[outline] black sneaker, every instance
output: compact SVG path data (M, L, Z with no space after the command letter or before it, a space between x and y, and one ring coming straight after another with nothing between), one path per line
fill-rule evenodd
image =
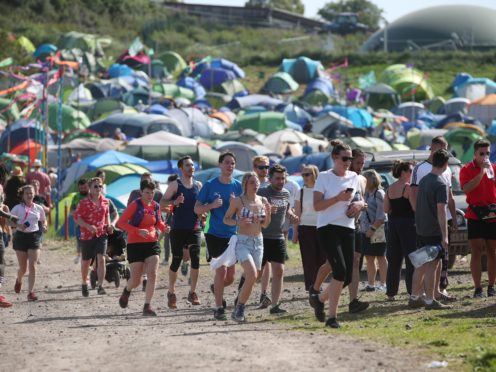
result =
M337 322L336 318L330 318L326 321L325 325L326 327L335 328L340 328L340 324Z
M128 305L129 297L131 292L126 289L128 288L125 287L120 298L119 299L119 304L121 308L126 308Z
M105 289L101 286L99 286L97 292L98 295L105 295L106 293Z
M475 289L474 293L473 298L482 298L484 297L482 288L480 287L479 287Z
M245 306L246 305L240 304L238 305L237 305L233 311L232 315L232 319L238 322L243 323L241 322L246 322L246 318L244 314Z
M496 295L496 293L494 287L495 286L488 286L487 292L487 296L490 297L492 297Z
M82 293L83 297L88 297L89 295L88 285L87 284L83 284L82 287Z
M309 289L309 303L312 308L315 308L316 306L316 298L318 301L318 296L320 293L320 291L315 290L312 284Z
M144 305L143 310L143 316L147 316L156 317L157 315L157 313L153 310L149 304L148 305Z
M210 289L212 293L215 297L214 285L213 282L210 286ZM227 306L227 304L225 300L224 298L222 301L222 305L225 310Z
M325 321L325 313L324 309L325 305L324 303L320 301L317 295L314 295L315 302L314 311L315 316L318 321L323 322Z
M264 309L269 307L272 303L268 296L264 293L262 295L261 293L259 305L257 308L258 309Z
M369 303L364 301L363 302L361 301L357 298L354 299L354 300L349 303L349 312L352 313L357 313L363 311L369 307Z
M276 305L272 306L270 310L270 314L283 314L287 313L287 310L281 308L279 303Z
M217 320L227 320L227 319L224 308L217 308L214 312L214 318Z

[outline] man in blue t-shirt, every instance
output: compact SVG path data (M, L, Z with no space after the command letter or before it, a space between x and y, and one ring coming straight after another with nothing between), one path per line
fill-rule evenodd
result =
M199 215L209 212L209 219L208 228L205 232L205 236L208 254L210 258L220 257L228 247L230 237L236 233L236 226L230 226L223 223L224 216L229 207L231 199L240 196L242 192L242 187L240 182L232 178L236 163L236 159L234 153L226 152L219 155L219 160L220 176L206 182L200 191L194 208L194 212ZM228 267L222 266L216 270L213 288L216 308L213 316L218 320L225 320L225 302L223 298L224 287L233 283L235 272L235 265Z

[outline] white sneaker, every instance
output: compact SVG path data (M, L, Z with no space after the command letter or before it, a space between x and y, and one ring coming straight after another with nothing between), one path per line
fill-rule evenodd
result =
M376 288L377 291L386 292L387 288L385 284L382 283L377 287Z
M73 261L75 265L76 264L79 264L80 262L80 256L76 256Z

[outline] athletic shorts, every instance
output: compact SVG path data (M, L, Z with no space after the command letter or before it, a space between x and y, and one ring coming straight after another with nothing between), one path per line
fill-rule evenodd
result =
M468 236L468 240L473 239L496 240L496 223L492 222L478 220L472 219L467 219Z
M170 235L171 251L173 256L181 256L182 258L184 248L188 248L192 246L197 246L199 250L201 243L201 231L198 231L186 229L174 229L170 231Z
M417 248L418 249L428 245L441 245L442 240L442 236L431 236L427 237L425 236L421 236L417 234L416 240ZM435 259L442 259L444 256L444 250L441 250L438 255Z
M355 230L355 244L354 251L357 253L362 253L362 232L361 234L360 230Z
M274 262L284 264L286 255L286 242L284 238L278 239L271 239L263 238L263 254L262 267L268 262Z
M241 263L251 259L254 263L257 270L261 270L264 248L263 243L263 239L262 235L256 236L252 236L237 234L237 241L235 249L236 255L236 259Z
M214 258L216 258L223 254L224 252L227 248L229 244L229 238L224 238L215 236L209 233L205 234L206 245L209 259Z
M27 252L29 250L33 250L40 249L41 243L40 234L37 232L26 232L16 231L14 235L13 242L13 249L17 251Z
M101 237L96 237L89 240L80 240L81 251L82 255L82 260L90 260L96 257L98 254L105 255L107 250L107 236L103 236Z
M158 242L142 242L140 243L131 243L127 245L127 259L130 264L136 262L144 262L148 257L155 256L160 256L160 246Z

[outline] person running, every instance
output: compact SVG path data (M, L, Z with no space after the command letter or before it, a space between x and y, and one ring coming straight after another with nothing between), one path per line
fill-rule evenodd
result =
M83 199L79 202L73 215L76 223L81 227L81 236L80 240L82 256L81 266L82 288L82 294L85 298L89 296L88 286L87 281L89 268L91 260L96 257L98 284L98 288L97 292L100 296L106 294L103 284L106 272L105 257L107 249L107 243L108 235L113 234L113 228L110 222L109 201L102 194L103 183L100 177L94 177L89 182L89 193L88 197Z
M267 199L271 205L271 221L267 228L262 229L264 250L262 265L263 267L269 261L272 266L272 276L271 299L272 306L270 309L270 314L280 314L288 312L281 308L279 301L283 285L284 265L286 254L286 240L284 236L283 228L286 218L290 219L291 223L297 224L299 220L290 207L290 194L284 187L286 180L286 168L278 164L276 164L269 169L269 177L270 185L260 189L257 194Z
M200 191L202 187L201 182L194 180L195 167L191 156L184 156L178 160L178 167L181 173L181 177L170 183L160 203L162 210L168 210L173 205L172 224L170 234L172 257L172 261L169 270L169 288L167 294L167 303L169 308L173 309L177 309L176 285L177 273L183 259L183 252L185 248L189 251L189 257L191 261L191 285L187 300L193 305L200 305L200 301L196 292L199 274L200 260L201 233L200 220L198 215L193 211Z
M242 190L241 183L232 177L233 172L236 164L236 158L234 154L230 152L224 152L219 157L220 176L206 182L200 191L193 211L198 215L202 215L206 213L210 212L208 228L205 234L206 243L209 257L216 258L223 254L227 248L231 237L237 232L235 226L229 226L223 223L223 219L232 199L241 194ZM225 302L223 298L224 288L233 283L235 272L235 265L227 267L223 266L216 269L214 283L211 287L215 296L215 305L214 318L218 320L225 320Z
M155 187L155 183L150 180L144 180L140 182L141 198L138 198L127 207L117 222L117 226L128 233L127 256L130 267L131 274L119 300L119 303L122 308L127 308L130 295L132 290L140 285L142 275L146 270L148 280L145 293L145 300L143 311L143 316L157 316L156 312L151 308L151 301L154 294L159 262L160 248L157 230L165 231L167 227L162 219L159 204L153 200Z
M16 217L9 213L9 208L3 204L4 193L3 195L3 188L0 184L0 290L5 283L5 254L6 242L3 237L11 227L7 224L7 220L8 221L16 222ZM0 296L0 308L7 308L12 306L12 303L7 300L4 296Z
M87 198L89 191L89 187L87 179L83 178L78 180L78 192L74 196L71 203L70 210L70 214L75 221L74 217L74 213L79 203L83 198ZM82 247L81 242L81 230L80 226L76 224L75 228L76 244L77 255L74 259L74 264L79 264L81 260L81 251Z
M452 308L451 306L445 305L435 299L435 288L439 285L436 277L437 269L440 259L448 249L448 229L446 211L446 206L448 203L448 186L445 182L443 174L448 166L449 154L446 149L439 149L433 154L432 161L432 169L430 173L423 177L418 186L418 191L416 197L415 218L417 238L417 247L421 248L428 245L442 246L438 256L420 266L415 268L413 279L412 293L407 304L411 308L425 307L426 310L439 310ZM422 296L425 290L425 300Z
M12 210L11 214L17 217L17 221L15 225L16 229L13 240L13 245L19 264L19 268L14 288L16 293L20 293L23 279L29 264L28 288L28 293L27 297L28 301L36 301L39 297L33 292L36 278L36 265L38 260L40 247L40 238L39 229L41 228L43 232L46 232L47 227L45 214L43 208L39 205L33 202L34 194L34 188L30 185L25 185L20 190L21 203L15 206Z
M471 255L470 269L475 288L473 298L479 298L483 297L483 290L481 284L481 257L484 247L486 248L488 275L488 281L487 296L492 297L496 295L494 287L496 276L496 228L496 219L487 218L489 211L488 206L496 203L496 186L495 179L496 167L489 162L490 151L490 142L486 140L479 140L474 143L474 156L473 161L465 165L460 172L460 183L465 194L468 206L466 214L468 225L468 239Z
M243 177L242 184L243 194L232 200L223 221L226 225L233 226L238 226L237 240L235 248L236 256L243 269L244 283L238 296L236 305L231 317L238 322L242 322L246 321L245 314L245 307L257 278L261 273L263 254L263 243L262 228L267 228L271 220L271 207L266 198L257 195L260 183L256 173L252 172L247 172ZM232 218L236 215L236 219Z
M328 260L332 268L332 279L330 283L322 294L315 294L316 306L315 313L319 316L319 320L323 321L322 317L325 298L329 298L329 317L326 323L326 327L337 328L341 327L337 320L337 311L342 289L351 283L353 274L355 227L355 219L365 207L364 201L358 198L362 189L361 181L357 173L348 170L352 159L352 152L349 146L338 140L334 140L330 142L333 147L331 154L334 165L332 170L321 172L314 187L314 209L318 212L317 221L317 227L321 246L325 249ZM350 302L354 300L350 292Z

